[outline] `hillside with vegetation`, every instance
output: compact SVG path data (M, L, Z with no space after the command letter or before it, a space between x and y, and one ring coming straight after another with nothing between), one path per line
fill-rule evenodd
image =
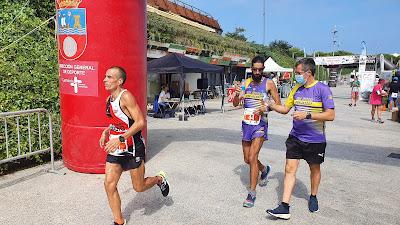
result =
M0 4L0 86L0 112L6 112L39 108L45 108L51 111L53 120L54 138L54 144L57 154L61 151L59 88L57 54L57 44L55 38L53 15L55 15L55 1L32 0L28 1L2 0ZM148 39L166 43L173 43L206 50L213 54L222 56L224 52L235 53L251 57L259 54L272 57L280 65L286 67L293 67L294 62L293 56L297 57L303 54L301 50L284 41L275 41L266 46L246 41L246 38L235 38L244 30L240 30L222 35L211 33L170 20L153 13L148 13ZM0 160L5 157L5 148L4 121L0 125ZM8 132L16 132L16 121L8 121ZM17 140L10 140L10 153L15 154ZM21 146L27 148L27 139L26 135L21 138ZM33 146L37 146L37 142L33 142ZM41 160L37 156L35 160Z

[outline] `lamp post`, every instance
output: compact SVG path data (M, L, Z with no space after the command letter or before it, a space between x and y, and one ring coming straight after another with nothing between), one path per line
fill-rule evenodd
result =
M363 51L364 49L366 54L367 54L367 50L366 43L367 42L363 41L361 43L363 47Z
M333 38L332 42L333 40L333 51L332 55L335 56L336 47L337 49L338 47L338 40L337 42L338 37L337 35L338 33L336 25L335 25L333 30L332 32Z
M266 0L263 0L263 45L265 45L266 33Z

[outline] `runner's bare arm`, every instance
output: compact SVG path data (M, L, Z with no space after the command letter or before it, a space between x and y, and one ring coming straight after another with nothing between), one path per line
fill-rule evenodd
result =
M286 114L290 111L292 107L289 107L285 105L279 105L275 103L271 102L269 102L268 105L270 108L270 109L282 114Z
M139 106L136 101L135 97L129 92L127 91L126 93L125 91L121 97L121 107L122 107L128 110L130 117L135 121L131 127L122 135L125 139L132 136L138 132L143 128L145 124L145 120L143 116L142 112Z
M285 104L279 104L272 102L271 101L267 103L270 108L270 109L282 114L287 114L291 109L294 105L294 94L298 88L299 87L294 87L296 88L293 88L287 99Z
M277 88L275 84L272 80L268 80L267 83L267 90L269 90L273 99L274 100L276 104L281 105L281 100L277 90Z
M311 113L311 119L315 120L324 121L333 121L335 117L335 113L334 109L325 109L324 112L318 113Z
M242 100L243 92L238 88L240 87L236 87L235 96L233 99L233 106L235 107L239 105L241 100Z
M107 140L111 129L111 125L110 125L105 129L104 129L99 140L99 144L101 148L104 148L106 144L106 140ZM109 96L106 101L106 105L111 103L109 101L111 96Z
M269 91L274 101L274 103L268 99L266 102L262 101L261 103L262 105L255 113L260 115L266 112L267 110L267 106L268 108L270 104L275 104L273 103L280 105L281 103L281 101L276 87L274 82L271 80L267 80L266 89L268 91Z

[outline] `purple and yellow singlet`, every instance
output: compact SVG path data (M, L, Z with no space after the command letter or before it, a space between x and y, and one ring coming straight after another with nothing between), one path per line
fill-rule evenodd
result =
M264 100L269 97L267 87L267 79L262 79L260 83L254 83L251 77L246 80L243 101L243 106L245 110L244 120L242 122L242 133L244 141L250 141L258 137L264 137L265 140L267 140L267 134L268 126L267 115L261 115L261 117L257 123L250 123L246 119L246 111L250 112L259 109L262 105ZM258 116L254 116L254 117L258 119Z
M294 106L294 111L303 111L312 113L313 112L320 113L327 109L334 109L334 103L331 90L328 86L320 82L316 81L309 86L297 85L295 86L290 93L285 105L290 108ZM302 120L293 120L293 127L290 133L292 135L304 142L311 143L321 143L326 142L325 131L325 122L309 119Z

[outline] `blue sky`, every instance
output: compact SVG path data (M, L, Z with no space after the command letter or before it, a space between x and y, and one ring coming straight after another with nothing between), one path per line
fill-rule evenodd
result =
M353 52L357 54L361 53L361 42L366 41L368 54L383 53L400 53L400 0L266 0L266 43L276 40L284 40L301 49L305 48L306 52L321 51L327 52L332 51L332 31L336 25L338 32L339 49ZM258 43L262 43L263 23L262 15L263 7L263 0L183 0L183 1L209 13L218 20L224 32L231 32L238 26L246 28L246 37Z

